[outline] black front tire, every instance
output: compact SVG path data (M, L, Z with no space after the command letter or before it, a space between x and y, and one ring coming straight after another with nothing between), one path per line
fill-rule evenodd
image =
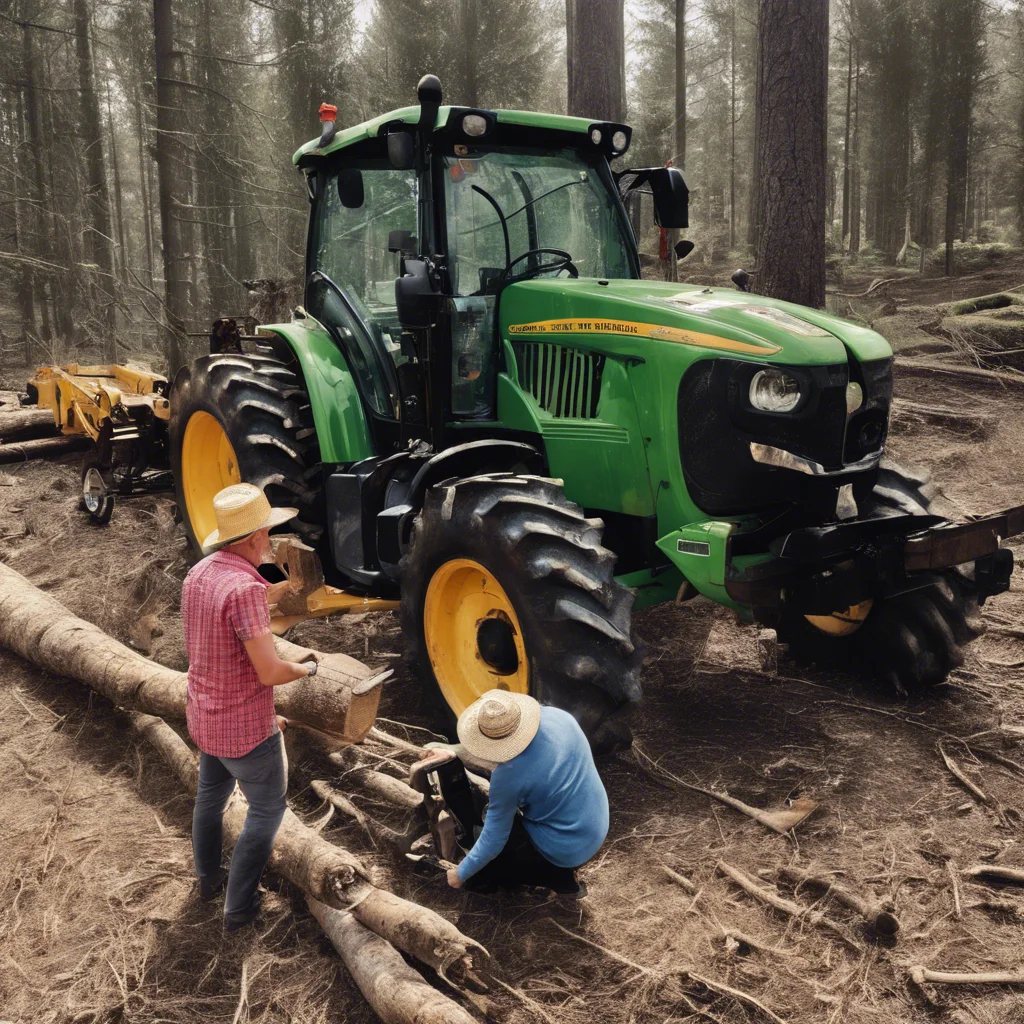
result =
M566 709L578 720L596 752L604 752L630 744L627 709L640 699L639 676L642 654L629 634L633 592L614 581L614 554L601 545L603 522L587 518L579 507L566 498L559 481L508 473L500 473L444 482L431 488L415 525L410 550L401 563L403 630L411 641L413 665L445 706L450 727L457 711L447 706L429 655L424 623L424 608L430 582L441 567L454 559L469 559L480 564L496 579L516 611L528 664L529 692L542 703ZM485 633L479 632L477 643L486 644ZM495 676L495 688L501 688L500 674ZM493 665L486 651L482 659Z
M786 643L793 659L831 669L858 668L904 694L918 694L945 681L951 671L965 662L964 647L983 633L977 591L971 579L954 569L921 575L919 588L875 601L862 626L845 637L825 634L800 614L787 612L778 628L779 641ZM860 513L867 515L953 515L952 508L933 482L930 472L883 460L874 490Z
M193 552L200 555L202 542L190 520L184 487L183 440L190 417L203 412L217 420L233 447L241 480L262 487L272 506L297 507L300 515L285 528L300 535L305 542L316 547L323 532L323 499L319 448L307 391L294 368L272 355L225 353L203 357L180 371L174 381L169 426L170 457L177 503Z

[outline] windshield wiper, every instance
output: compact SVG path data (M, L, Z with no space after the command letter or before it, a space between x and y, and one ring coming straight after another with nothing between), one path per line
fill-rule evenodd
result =
M572 180L555 187L544 193L530 200L507 217L509 221L515 216L537 203L541 200L554 193L571 186L585 184L587 179L580 179L578 180Z
M507 224L507 220L498 203L487 191L473 183L472 189L486 199L492 206L496 212L499 218L503 232L506 262L506 269L511 262L510 238Z

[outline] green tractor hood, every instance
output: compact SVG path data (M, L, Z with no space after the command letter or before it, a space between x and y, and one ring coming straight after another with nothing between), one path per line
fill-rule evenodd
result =
M891 357L891 348L881 335L829 314L798 305L738 291L642 280L609 281L549 279L524 282L508 287L501 300L502 333L512 341L532 337L551 343L559 337L602 336L602 348L614 350L622 355L642 357L653 341L700 350L705 357L719 354L790 365L827 365L847 360L849 354L861 362Z

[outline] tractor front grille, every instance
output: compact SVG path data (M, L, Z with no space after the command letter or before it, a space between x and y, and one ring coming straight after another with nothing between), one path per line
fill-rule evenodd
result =
M554 417L588 419L596 418L605 355L567 348L558 345L533 342L513 342L513 348L517 363L520 386L533 397L544 410Z

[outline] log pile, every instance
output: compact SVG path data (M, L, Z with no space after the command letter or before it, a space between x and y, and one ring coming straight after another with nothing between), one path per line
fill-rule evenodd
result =
M289 807L277 837L269 867L304 893L313 916L319 921L376 1014L388 1024L467 1024L474 1019L457 1001L430 985L402 959L401 952L433 971L456 990L487 991L475 970L489 957L485 949L436 912L377 886L371 869L359 857L310 828ZM0 644L52 674L82 682L128 711L134 732L167 764L183 789L195 793L199 767L195 753L164 718L181 720L185 713L186 675L152 662L71 613L16 572L0 562ZM377 673L345 655L324 655L278 640L282 657L292 661L315 655L322 666L315 677L274 689L277 712L308 731L322 749L359 751L345 765L361 763L365 770L346 775L346 782L371 778L365 794L415 816L410 825L426 823L422 796L395 776L371 767L387 763L396 771L425 753L419 747L373 728L381 686L389 672ZM327 783L319 792L336 796L328 804L347 806L376 837L401 836L398 848L405 854L416 837L412 826L403 837L364 813L345 795ZM241 830L248 807L237 791L224 812L225 839L233 844ZM351 748L350 744L365 740L365 747Z

